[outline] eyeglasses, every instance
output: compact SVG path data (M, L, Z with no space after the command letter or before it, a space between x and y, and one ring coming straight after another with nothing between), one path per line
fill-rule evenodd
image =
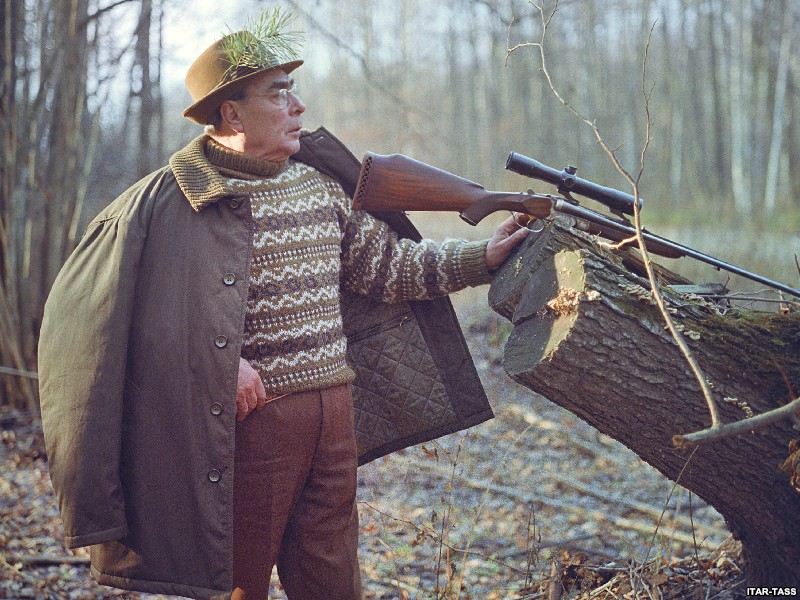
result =
M252 97L264 97L280 109L284 109L288 107L290 102L290 96L297 98L298 85L292 80L287 87L283 87L275 90L271 90L264 93L253 93L247 94L247 98Z

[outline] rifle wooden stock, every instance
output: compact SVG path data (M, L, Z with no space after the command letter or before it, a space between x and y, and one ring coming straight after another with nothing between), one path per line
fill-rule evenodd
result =
M354 197L354 208L358 210L385 211L457 211L470 224L475 225L485 216L498 210L511 210L526 213L519 203L529 196L516 193L487 191L483 186L466 179L400 154L382 155L367 153L364 158Z

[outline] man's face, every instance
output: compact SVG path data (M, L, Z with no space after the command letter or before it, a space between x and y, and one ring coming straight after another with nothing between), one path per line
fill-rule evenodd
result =
M306 107L300 98L287 91L293 86L293 80L288 74L280 70L274 70L255 76L253 80L247 87L243 99L235 101L244 134L244 153L275 161L284 161L300 150L301 116Z

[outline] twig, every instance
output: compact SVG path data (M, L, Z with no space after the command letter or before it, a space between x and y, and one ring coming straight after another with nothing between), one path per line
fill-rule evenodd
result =
M405 524L433 540L435 542L439 543L439 539L438 534L435 530L427 528L416 523L390 514L380 509L367 501L358 501L358 503L383 516L396 522ZM517 573L524 574L523 570L493 557L477 551L457 547L450 545L445 542L445 545L450 551L461 554L474 556L504 567Z
M449 546L446 541L449 530L449 521L452 505L453 482L456 475L456 469L463 442L463 437L458 444L455 457L452 459L448 495L443 516L441 522L435 573L435 599L440 599L439 588L439 582L441 570L442 556L442 552L446 547L449 551ZM445 560L448 567L445 572L450 573L449 558ZM448 589L450 580L448 577Z
M734 597L733 594L734 590L743 586L748 582L746 580L742 580L725 589L721 590L714 595L709 597L708 600L713 600L721 596L728 597Z
M590 454L605 461L612 462L621 469L628 469L630 465L629 460L619 456L615 449L622 448L629 453L630 450L612 438L610 443L604 442L599 437L597 441L588 440L580 435L575 435L571 438L570 443L579 447ZM558 432L563 431L563 425L541 417L535 413L516 404L511 404L503 409L508 413L523 420L529 425L541 432L546 430ZM506 454L497 461L501 464L504 462ZM521 432L520 436L527 433L530 427ZM516 443L516 438L512 445Z
M697 541L695 533L696 529L695 528L693 516L693 507L692 500L693 494L691 490L687 490L688 494L689 516L691 523L691 529L693 541L693 549L695 561L698 567L704 571L708 576L708 569L700 562Z
M525 586L528 587L532 582L532 572L534 567L538 564L539 554L541 547L541 540L540 535L537 540L536 519L535 508L533 503L529 503L529 514L526 532L526 569Z
M672 441L673 445L678 448L683 448L738 435L748 432L753 432L764 428L785 418L791 418L800 413L800 396L791 402L783 406L755 416L732 423L720 425L688 434L681 434L673 436Z
M552 92L558 100L591 129L597 142L606 153L616 169L628 182L633 190L633 218L637 239L653 297L672 337L686 360L699 385L707 404L712 427L719 425L720 421L718 409L705 376L667 310L642 233L642 226L639 208L639 182L644 172L645 157L651 140L650 93L646 90L647 80L647 61L655 22L651 27L647 39L642 67L642 94L644 98L645 118L645 141L639 156L639 170L635 178L622 166L615 150L608 146L595 122L589 119L563 98L555 86L548 70L544 49L545 39L550 22L558 9L557 0L551 13L546 17L543 5L530 1L539 11L542 23L542 35L539 42L527 42L508 49L506 55L506 63L511 54L520 48L531 47L538 49L542 71Z
M600 245L606 249L614 251L621 250L628 247L633 244L638 242L637 237L634 235L617 242L612 244L612 243L601 241L599 241Z
M653 533L653 523L650 521L644 521L628 519L623 517L615 517L611 518L607 515L599 511L590 511L590 517L597 519L608 519L614 526L619 528L637 532L647 535ZM687 547L691 547L695 541L690 534L677 531L670 532L662 532L661 536L666 539L676 542ZM714 550L719 544L712 542L704 538L698 543L698 547L708 550Z
M646 564L655 541L656 536L663 520L664 514L665 514L670 500L682 477L692 460L698 448L694 448L685 463L675 480L671 488L655 527L645 558L641 563ZM696 549L696 539L694 534L694 530L692 530L692 542Z
M673 320L667 309L656 279L651 260L642 233L638 185L644 171L645 156L651 140L651 120L649 104L650 95L646 90L646 73L647 61L654 23L649 32L644 56L642 74L642 92L645 99L646 127L646 139L641 153L639 170L635 181L625 171L617 161L618 169L628 180L633 188L634 201L633 206L635 228L640 250L650 283L653 296L672 336L696 378L707 404L713 426L717 426L720 422L719 411L710 389L706 378L680 332L676 328ZM611 158L616 161L616 157L610 153Z
M425 591L408 583L395 579L379 580L373 582L382 587L388 589L395 589L393 588L401 589L407 592L415 594L420 598Z
M542 550L554 548L562 549L560 548L582 549L585 553L589 554L593 553L603 558L615 558L617 557L600 551L592 550L585 550L575 543L599 537L602 534L592 534L586 534L562 540L550 541L540 541L536 548L541 551ZM524 555L529 554L529 550L521 550L513 549L497 555L503 558L511 558ZM532 563L531 568L536 567L535 563Z
M557 473L551 473L549 477L562 484L572 488L584 494L591 495L607 502L633 509L643 514L657 518L663 517L663 510L647 504L633 500L609 494L590 485L570 479ZM694 527L693 521L689 518L675 514L672 520L684 527ZM713 533L721 533L715 529Z
M775 293L779 294L782 292L766 287L758 288L754 290L748 291L732 291L727 293L726 296L732 297L745 296L749 294ZM728 279L724 285L727 287Z
M287 0L291 7L305 17L311 26L332 42L340 49L357 61L368 84L393 102L394 106L403 110L406 114L419 116L427 120L435 117L430 110L422 110L398 95L378 77L376 77L373 70L370 66L371 59L358 52L339 37L324 26L316 19L295 0ZM407 125L421 141L428 136L416 127L413 121L408 120ZM459 142L447 132L443 131L439 134L451 143L455 145Z
M530 422L527 427L518 433L511 444L499 459L497 464L506 464L506 459L514 447L518 444L521 439L525 437L534 425ZM486 505L486 501L489 493L488 490L484 489L475 512L475 521L477 522L480 518ZM473 539L471 534L466 541L465 549L468 551L471 546ZM458 578L462 579L467 569L462 569ZM531 572L529 563L526 567L526 573ZM458 589L458 593L460 596L460 591L463 586L459 584ZM461 447L459 443L459 452ZM534 531L535 529L535 521L534 523ZM530 509L533 509L532 504ZM529 554L528 559L531 558Z
M435 539L437 534L435 530L420 525L415 522L392 515L384 511L367 501L359 500L357 504L362 505L379 514L394 521L407 525L429 537Z
M628 181L632 188L634 198L633 213L636 237L650 284L653 297L664 319L670 333L694 375L707 404L711 419L712 427L720 424L719 411L706 378L681 334L677 329L667 309L656 278L652 264L642 233L639 205L639 190L638 186L644 171L645 157L651 141L651 126L652 122L649 103L651 93L646 90L647 63L652 35L655 23L651 26L648 36L643 61L641 86L645 104L646 127L645 140L640 154L639 169L635 179L621 164L616 154L616 150L609 147L595 122L586 117L566 100L562 96L554 85L548 69L544 47L549 24L558 9L557 0L551 13L546 17L543 6L530 0L539 11L542 24L542 34L539 42L530 42L519 44L507 50L507 57L519 48L532 47L538 49L541 67L550 89L562 105L569 109L574 115L591 129L597 142L606 153L618 172Z
M597 597L600 593L605 592L605 598L608 598L609 593L615 600L619 599L618 597L611 588L612 588L616 581L616 577L611 579L601 586L594 589L589 592L589 598Z
M90 22L98 18L105 13L112 10L117 7L132 1L133 0L119 0L109 5L98 9L93 13L88 15L78 24L77 28L79 31L86 27Z
M44 554L42 555L5 555L4 560L11 565L18 564L25 566L49 566L65 564L78 565L90 565L90 557L63 555L56 555Z
M33 371L22 370L9 367L0 366L0 374L18 376L33 379L38 379L38 373Z
M786 305L793 305L800 306L800 301L768 298L763 298L752 296L744 296L733 294L702 294L702 297L706 299L721 299L756 302L775 303Z
M0 554L0 573L8 572L13 574L12 577L17 577L25 582L29 584L35 584L35 580L30 576L24 573L18 568L17 568L15 563L11 563L4 555Z
M548 600L560 600L563 590L563 585L561 579L561 568L560 559L554 556L551 562L550 579L548 586Z
M588 518L612 523L617 528L648 533L652 532L652 522L637 520L611 515L605 511L584 509L567 500L563 500L549 496L536 496L522 492L515 488L490 482L477 480L461 475L457 477L461 483L474 489L489 490L526 504L533 502L574 513L579 512L584 520ZM421 463L418 467L446 478L450 476L449 470L444 468L427 463ZM661 534L665 537L690 546L693 542L691 536L679 532ZM699 546L710 549L714 549L715 545L702 541ZM711 528L712 533L723 533Z
M798 395L790 379L785 367L776 361L774 356L771 361L780 374L788 392L788 397L797 397ZM796 429L800 430L800 414L796 414L793 419L793 424Z
M630 461L618 456L611 447L602 444L602 442L594 442L579 436L574 436L570 441L571 444L578 446L585 451L594 454L598 459L613 463L618 467L624 470L630 468Z

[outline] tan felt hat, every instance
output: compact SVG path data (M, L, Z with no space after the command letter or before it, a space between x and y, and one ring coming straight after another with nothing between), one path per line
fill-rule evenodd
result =
M244 87L253 76L275 68L289 73L304 63L300 60L281 61L280 55L261 54L266 60L235 66L231 63L225 44L235 35L249 39L254 43L259 43L248 31L240 31L221 38L208 47L190 66L184 82L194 102L182 112L185 117L200 124L207 124L218 107L228 98Z

